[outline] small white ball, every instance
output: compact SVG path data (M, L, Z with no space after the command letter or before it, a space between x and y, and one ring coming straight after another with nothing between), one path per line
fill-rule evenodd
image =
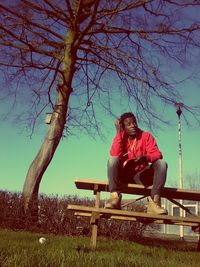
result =
M44 244L46 242L46 238L42 237L40 239L39 237L39 242L40 244Z

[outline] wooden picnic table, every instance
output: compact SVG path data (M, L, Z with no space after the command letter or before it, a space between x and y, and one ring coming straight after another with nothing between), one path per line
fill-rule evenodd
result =
M143 212L138 212L125 210L107 209L100 207L101 196L101 192L109 192L108 188L108 184L106 181L86 180L82 179L78 179L74 182L77 188L83 190L88 190L92 191L95 196L95 203L94 207L85 206L81 205L77 205L69 204L67 209L75 211L75 214L79 216L90 216L90 222L92 229L91 244L93 248L96 248L97 241L97 237L98 225L101 218L134 221L139 221L145 223L149 223L168 224L177 225L190 226L194 229L200 229L200 217L193 213L178 200L200 201L200 191L181 189L169 187L166 187L163 189L161 197L167 199L181 208L190 214L190 217L186 217L166 215L162 215L150 214ZM143 185L133 184L123 184L121 192L124 194L138 195L142 196L134 201L147 197L151 195L151 186L145 188ZM197 248L198 252L200 249L200 237Z

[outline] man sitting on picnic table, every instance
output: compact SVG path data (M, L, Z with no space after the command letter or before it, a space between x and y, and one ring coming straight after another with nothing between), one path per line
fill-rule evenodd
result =
M110 150L110 158L108 161L108 174L110 198L105 204L105 208L117 209L121 209L121 202L122 196L120 188L123 183L131 183L142 184L146 186L152 185L151 196L148 197L148 201L147 212L154 214L167 214L167 210L161 207L161 199L160 197L162 189L165 184L167 172L167 164L163 159L162 154L157 145L155 138L148 132L142 130L138 127L136 119L133 113L129 112L121 115L121 117L115 121L116 131L117 131Z

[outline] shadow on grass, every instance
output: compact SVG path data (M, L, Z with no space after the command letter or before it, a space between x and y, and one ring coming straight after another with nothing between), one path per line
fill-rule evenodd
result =
M196 239L191 240L185 239L182 240L178 237L170 237L162 235L164 236L162 237L156 237L158 236L150 237L144 237L139 240L134 240L134 242L142 245L146 245L154 247L163 247L167 249L170 249L178 251L191 251L197 252L198 248L198 240Z

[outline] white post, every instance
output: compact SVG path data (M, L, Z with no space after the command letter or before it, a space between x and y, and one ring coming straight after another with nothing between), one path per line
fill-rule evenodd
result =
M181 122L180 118L182 113L181 107L183 107L183 104L181 103L177 103L176 106L177 109L176 112L178 116L178 137L179 155L179 188L182 189L183 187L183 177L182 172L183 174L182 167L182 151L181 134ZM184 232L183 225L181 225L180 228L180 239L184 239ZM180 216L182 217L184 216L182 207L181 209L180 207ZM180 203L182 205L183 205L183 201L181 198Z

